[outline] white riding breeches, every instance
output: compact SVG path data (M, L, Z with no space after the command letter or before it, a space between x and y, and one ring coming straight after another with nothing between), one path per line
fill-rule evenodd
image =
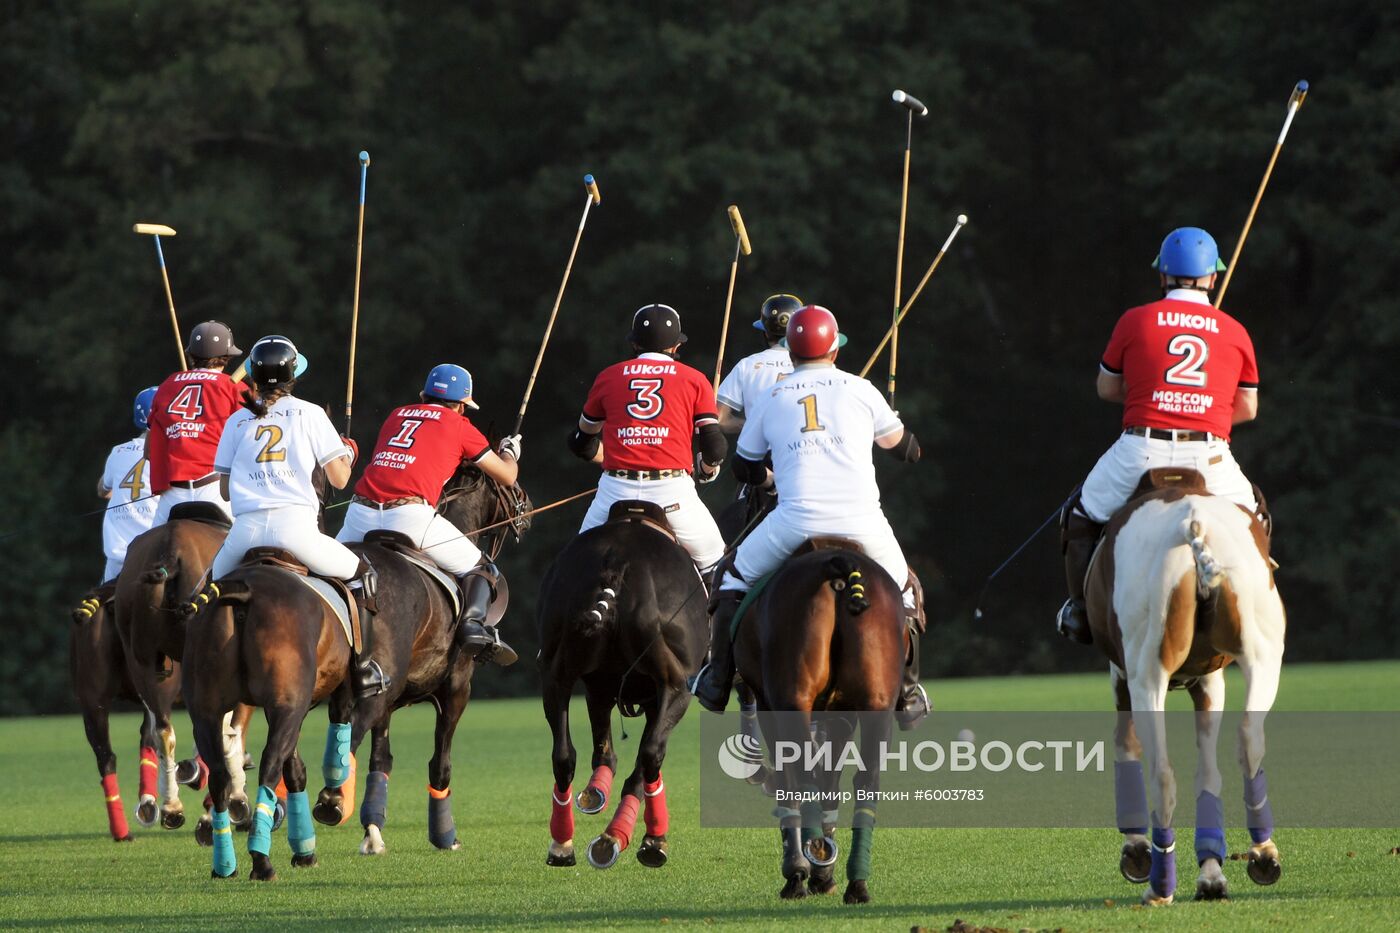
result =
M103 583L115 580L119 574L125 561L107 558L105 562L104 573L102 579Z
M1126 504L1147 470L1164 467L1187 467L1202 473L1210 493L1230 500L1253 512L1257 506L1250 481L1245 477L1231 453L1228 442L1220 439L1205 441L1177 441L1153 438L1125 433L1102 455L1084 483L1080 495L1080 508L1090 520L1105 524L1117 510Z
M281 507L242 513L234 518L232 528L213 561L212 579L220 579L236 567L251 547L277 547L290 552L314 574L348 580L354 577L359 566L359 557L336 540L320 532L317 522L317 510L311 507Z
M707 570L720 560L725 550L723 538L713 517L698 496L693 480L688 476L654 480L632 480L603 474L600 479L598 490L580 528L580 533L605 523L612 505L622 499L636 499L654 503L666 510L666 517L672 531L700 570Z
M194 489L172 486L160 494L160 498L152 527L162 525L168 521L171 509L177 504L196 501L211 502L219 506L231 519L232 515L230 504L220 493L220 483L216 481Z
M348 507L344 524L336 539L345 543L361 542L369 531L388 530L406 535L443 570L454 575L466 573L478 564L482 555L480 550L448 520L435 512L433 508L425 503L405 504L392 509L376 508L353 501Z

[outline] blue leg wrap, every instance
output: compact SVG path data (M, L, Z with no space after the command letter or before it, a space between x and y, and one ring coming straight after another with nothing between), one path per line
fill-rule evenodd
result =
M1148 806L1141 761L1119 761L1114 764L1117 824L1120 833L1145 835L1147 831L1148 815Z
M326 743L322 765L325 786L332 789L339 788L349 777L351 725L347 723L337 723L333 722L328 724Z
M456 842L456 831L451 806L451 796L435 797L430 795L428 809L429 837L433 845L439 848L450 849Z
M213 872L221 877L230 877L237 869L237 860L231 834L230 819L228 812L215 810L211 816L213 839Z
M252 854L261 854L268 857L270 851L270 834L277 800L273 789L261 784L258 788L252 823L248 836L248 851Z
M1223 865L1227 855L1224 828L1223 804L1217 795L1204 791L1197 798L1196 809L1195 849L1198 865L1210 858L1215 858Z
M294 855L303 856L314 854L316 846L316 837L311 815L306 790L289 794L287 798L287 834L289 844Z
M371 771L367 777L364 797L361 809L361 823L364 828L374 824L382 829L386 821L388 774L381 771Z
M1262 766L1255 776L1245 782L1246 821L1252 841L1257 844L1268 840L1273 836L1274 824L1270 803L1268 799L1267 781Z
M1177 884L1175 857L1175 835L1173 829L1153 827L1151 835L1151 865L1149 877L1150 888L1156 894L1163 897L1174 894Z

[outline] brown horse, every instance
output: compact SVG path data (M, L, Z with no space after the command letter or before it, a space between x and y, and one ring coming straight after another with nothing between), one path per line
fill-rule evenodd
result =
M587 848L588 861L596 868L612 867L629 844L644 801L646 834L636 856L645 867L661 867L667 860L668 811L661 771L669 735L684 713L691 698L686 681L697 672L705 656L707 635L704 587L687 552L671 536L660 508L648 502L616 502L609 521L576 537L560 552L543 579L536 613L540 628L544 712L552 732L554 781L548 866L575 865L573 845L574 822L571 797L576 755L569 733L569 704L574 685L583 680L593 738L592 779L576 800L580 810L591 815L605 808L618 761L609 726L613 705L646 714L634 768L625 780L617 812L606 828Z
M351 710L333 701L323 772L325 782L312 813L318 821L334 826L345 820L345 785L352 770L342 756L353 756L367 731L371 736L370 764L360 815L364 832L361 854L382 854L389 779L393 762L388 731L393 711L424 700L433 702L436 713L434 751L429 763L429 840L442 850L459 848L450 799L451 747L455 729L468 701L475 666L474 653L463 653L455 643L456 611L444 588L404 554L423 555L406 540L397 543L393 534L372 533L364 543L350 546L374 566L378 575L378 610L375 617L374 657L391 682L389 691L358 701ZM530 500L519 486L507 489L491 481L475 466L465 464L447 485L440 507L443 515L458 528L470 531L504 523L472 538L492 562L496 559L508 535L518 540L529 527ZM505 610L508 598L501 576L487 621L494 625ZM339 746L348 732L348 747Z
M856 723L832 713L854 713L859 721L859 751L864 762L879 761L881 748L891 735L891 719L900 688L907 638L900 588L881 567L850 543L836 539L815 539L802 546L772 576L741 619L733 649L737 671L756 693L760 722L776 763L779 742L806 746L814 720L824 724L827 739L839 747L853 736ZM833 891L835 810L824 813L816 797L799 808L777 806L782 844L783 899ZM868 801L857 808L853 822L851 850L846 862L846 904L870 901L868 885L875 804ZM781 787L790 793L833 789L805 770L788 766L774 771ZM879 791L879 769L869 768L855 777L856 790ZM839 782L839 773L825 779Z
M116 631L122 647L125 671L137 698L146 706L156 744L150 755L143 742L140 797L135 816L142 826L153 826L158 816L163 827L171 830L184 824L184 811L178 793L175 731L172 722L172 710L180 695L180 660L183 656L186 625L176 608L200 585L226 535L229 523L221 511L206 503L186 503L172 509L171 520L140 535L131 542L117 582L113 604ZM230 737L226 749L220 745L217 757L229 756L236 765L235 822L245 823L250 813L242 788L242 735L226 722L220 732ZM101 664L101 647L85 656ZM157 782L162 799L157 813Z

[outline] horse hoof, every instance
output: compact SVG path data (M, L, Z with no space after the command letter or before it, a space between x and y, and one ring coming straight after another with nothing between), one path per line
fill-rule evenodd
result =
M286 816L286 810L284 802L280 798L275 802L271 831L277 831L284 823Z
M1148 841L1142 840L1123 844L1120 860L1120 871L1125 880L1133 884L1143 884L1147 882L1150 875L1151 859Z
M1167 906L1173 903L1174 897L1172 894L1160 895L1155 893L1150 887L1144 891L1141 899L1141 903L1146 906Z
M828 870L814 872L808 881L808 893L815 895L825 895L834 892L836 885L832 872Z
M547 867L571 867L577 864L572 840L562 843L551 841L546 861Z
M1250 851L1247 867L1247 874L1254 883L1264 886L1272 885L1278 881L1281 875L1281 865L1277 856Z
M1226 901L1230 900L1225 880L1204 881L1198 882L1194 901Z
M607 805L607 794L597 787L589 786L577 795L576 802L578 809L583 813L590 815L600 813Z
M208 847L213 845L213 838L212 821L207 815L198 820L194 830L194 838L198 845L204 847Z
M644 867L653 868L659 868L664 866L668 859L668 851L667 842L664 837L658 837L647 835L644 839L637 852L637 859Z
M269 857L254 852L253 859L254 864L250 872L250 879L257 881L271 881L276 880L277 876Z
M837 860L839 853L836 841L828 835L809 840L803 844L803 853L812 865L823 868L833 865Z
M294 855L291 860L292 866L297 868L314 867L318 865L317 856L313 853L306 855Z
M605 833L592 840L587 851L587 858L590 865L597 869L607 869L613 867L620 857L622 850L617 841Z
M114 837L113 841L119 843L128 843L134 841L134 837L129 833L121 837Z
M312 811L313 817L316 821L328 826L337 826L343 821L344 813L342 808L343 796L339 789L329 789L323 788Z
M365 828L365 834L359 849L360 855L382 855L387 850L379 827L373 823Z
M197 759L183 759L176 764L175 779L178 784L191 787L197 790L203 787L195 785L200 784L200 770Z
M800 873L788 878L784 887L780 892L780 898L788 900L804 898L808 893L805 885L806 879L805 873Z
M240 797L234 796L229 799L227 809L231 823L237 830L246 832L252 823L252 809L246 796Z
M220 875L215 871L211 871L211 879L223 880L235 878L237 877L237 871L236 869L228 875Z
M139 802L134 814L138 824L145 828L153 828L160 814L154 797L144 796Z
M169 830L173 830L178 829L184 825L185 821L185 816L182 810L173 810L169 811L162 811L161 816L161 824L164 829Z
M871 896L866 881L862 880L854 880L849 882L848 886L843 896L843 903L848 904L862 904L870 902Z
M243 757L242 768L245 772L250 771L254 769L254 762L251 754L245 752Z

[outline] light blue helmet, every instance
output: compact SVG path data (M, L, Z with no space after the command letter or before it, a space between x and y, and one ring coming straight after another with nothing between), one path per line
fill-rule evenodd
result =
M422 391L425 396L451 402L463 402L468 407L474 409L479 407L472 399L473 384L471 374L464 368L455 364L446 363L435 366L429 373Z
M1226 264L1220 259L1217 244L1211 235L1203 229L1194 227L1183 227L1170 232L1162 243L1159 253L1152 266L1164 275L1183 278L1196 278L1203 277L1226 270Z
M133 421L138 430L145 430L148 425L148 420L152 404L158 388L153 386L141 391L135 398L133 406Z

